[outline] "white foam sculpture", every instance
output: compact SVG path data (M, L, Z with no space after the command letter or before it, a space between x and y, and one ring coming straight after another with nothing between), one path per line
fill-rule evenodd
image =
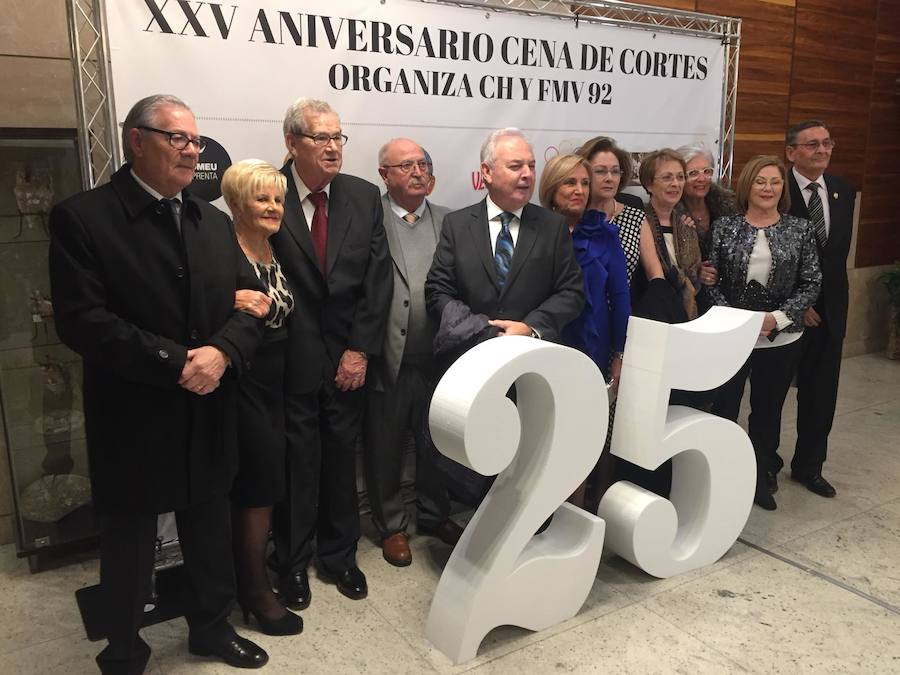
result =
M575 615L586 599L596 575L603 546L604 524L601 519L564 501L586 478L602 452L608 425L608 400L603 376L589 358L576 350L524 337L510 336L492 339L470 350L454 363L437 386L431 405L430 424L433 441L444 455L486 476L501 472L454 549L437 586L426 625L426 637L456 664L474 658L480 643L488 632L499 625L515 625L538 631ZM552 524L538 536L534 534L552 513ZM516 404L505 395L515 382Z
M603 497L597 514L607 521L607 547L653 576L665 578L714 563L734 544L749 515L755 490L756 462L752 445L746 433L733 422L688 407L667 405L671 389L702 391L722 385L741 367L755 345L764 315L735 309L716 307L694 322L672 325L631 317L611 446L612 454L648 469L655 469L668 459L673 459L672 489L668 500L626 481L614 484Z
M496 626L513 625L539 631L575 615L588 595L598 568L606 532L608 547L655 577L666 577L713 563L735 542L750 512L755 484L755 458L750 440L737 424L690 408L667 405L671 389L702 391L721 385L733 375L750 354L762 324L763 314L728 308L714 308L695 322L672 325L631 317L612 442L612 453L650 470L673 458L673 482L670 501L625 481L614 484L603 497L597 517L563 502L586 478L602 452L608 425L608 397L601 373L587 356L568 348L523 337L496 337L468 351L450 368L435 389L429 419L433 440L442 454L484 475L501 473L466 528L439 580L426 624L425 636L456 664L474 658L485 635ZM534 533L551 513L554 521L542 534ZM506 396L515 382L517 403Z

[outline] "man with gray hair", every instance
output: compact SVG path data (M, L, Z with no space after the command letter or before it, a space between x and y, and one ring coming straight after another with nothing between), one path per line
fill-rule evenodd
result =
M360 529L356 477L356 444L359 434L368 359L381 351L392 291L391 263L384 232L382 203L377 187L361 179L341 173L343 147L347 140L337 115L325 101L302 98L289 105L283 124L284 138L290 157L283 169L288 184L282 228L270 240L292 290L298 310L290 314L285 401L287 445L287 483L285 500L274 508L273 523L275 550L271 563L277 573L280 598L291 609L304 609L311 600L307 571L315 551L321 577L336 584L338 591L353 600L367 597L367 580L355 562Z
M424 285L447 209L426 200L433 178L433 165L421 146L407 138L396 138L387 142L378 153L379 171L387 190L382 197L385 230L393 264L393 295L382 355L371 363L366 420L364 427L367 492L374 522L381 536L383 556L387 562L396 566L407 566L412 561L407 532L408 519L401 493L401 482L406 436L411 431L416 447L416 473L417 531L423 534L433 534L446 543L455 544L463 529L449 518L450 501L435 466L433 449L426 431L428 404L437 381L432 346L437 325L426 313Z
M574 252L570 234L562 216L530 203L535 183L535 160L531 146L518 129L508 128L491 132L481 148L481 170L488 194L480 203L447 214L425 288L428 310L435 321L440 322L445 309L451 301L459 301L473 313L486 315L499 336L520 335L557 341L564 326L579 315L584 303L581 273Z
M138 634L150 589L158 513L174 511L190 589L185 614L189 629L188 647L193 654L217 656L235 667L261 667L269 658L259 646L237 635L228 621L235 593L228 497L237 467L236 416L236 380L246 369L260 339L261 321L233 309L238 288L261 289L225 214L187 190L204 143L189 107L173 96L155 95L137 102L125 118L122 143L127 161L105 185L63 201L51 211L50 276L56 326L61 340L83 357L83 392L93 503L102 523L100 575L108 646L96 657L102 673L142 673L151 651Z

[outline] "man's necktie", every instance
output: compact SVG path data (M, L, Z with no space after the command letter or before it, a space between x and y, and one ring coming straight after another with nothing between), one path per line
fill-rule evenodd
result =
M505 285L509 271L514 249L513 241L509 227L510 223L515 216L509 212L504 212L499 215L501 227L496 239L494 259L498 284L501 290Z
M812 182L807 185L806 189L810 191L810 195L808 203L808 210L815 233L820 246L824 246L827 241L827 232L825 223L823 206L819 192L820 185L816 182Z
M309 198L315 207L310 230L311 237L317 260L320 270L324 276L326 272L326 261L327 221L326 196L325 192L318 192L314 193L310 193Z
M169 210L172 215L175 225L180 236L181 233L181 204L180 200L173 198L164 198L160 200Z
M419 216L414 213L408 213L403 216L403 220L408 223L412 224L418 221Z

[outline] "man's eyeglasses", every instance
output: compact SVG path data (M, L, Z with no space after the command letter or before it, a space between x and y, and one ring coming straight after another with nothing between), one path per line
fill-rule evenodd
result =
M399 164L387 165L383 165L383 168L394 168L399 169L402 173L407 174L411 173L414 167L419 169L420 172L425 173L430 173L432 164L424 160L420 160L418 161L405 161Z
M687 171L687 178L692 180L698 178L702 176L709 178L713 176L714 172L712 168L707 167L703 169L695 169Z
M192 138L180 132L171 132L147 126L139 126L138 128L144 131L148 131L160 134L166 136L171 147L179 151L183 150L190 144L199 152L203 152L206 146L207 142L205 138L201 137Z
M816 140L803 143L795 143L791 145L794 147L801 147L813 152L817 150L820 146L826 150L834 149L835 143L831 138L827 138L821 141Z
M349 141L348 136L342 133L331 135L324 133L312 134L302 133L295 134L301 136L311 139L316 146L326 146L331 140L338 146L343 146Z

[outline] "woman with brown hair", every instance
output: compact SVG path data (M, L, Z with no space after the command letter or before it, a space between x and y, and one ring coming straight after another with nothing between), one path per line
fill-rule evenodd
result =
M664 276L680 298L680 306L674 305L669 316L649 317L674 323L691 320L697 317L696 295L700 288L701 258L698 236L693 222L680 204L686 179L686 166L680 155L672 149L665 148L648 154L642 159L639 171L640 182L651 197L645 209L650 225L654 245ZM709 282L708 271L705 272L704 282Z
M813 229L808 221L787 214L790 204L784 164L777 156L753 157L744 167L738 180L736 194L740 215L722 217L714 222L710 259L720 273L718 283L709 290L714 304L764 312L764 322L755 348L738 373L719 389L713 412L736 422L746 380L749 376L751 388L748 432L757 457L757 481L754 502L767 510L775 510L776 504L772 494L777 490L777 474L784 464L778 454L782 409L798 359L805 310L815 302L821 286L821 274Z
M607 221L615 225L626 260L627 279L630 287L639 260L648 279L662 278L662 270L655 253L652 235L639 198L622 192L633 176L633 162L629 153L618 146L613 139L601 135L586 141L575 153L586 159L590 167L591 185L591 198L587 208L605 213Z

